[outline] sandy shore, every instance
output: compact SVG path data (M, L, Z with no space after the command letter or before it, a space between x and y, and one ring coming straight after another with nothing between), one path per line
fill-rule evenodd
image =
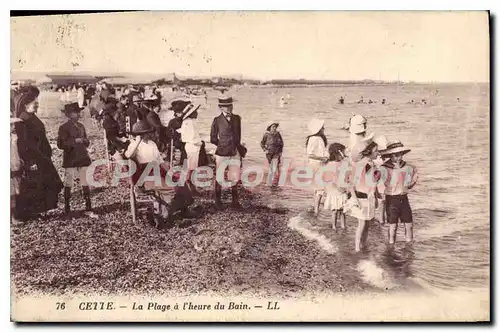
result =
M96 209L99 219L91 219L83 215L77 216L71 220L63 220L61 209L54 210L43 217L20 226L13 226L11 232L12 242L11 269L13 286L21 293L36 291L47 293L63 293L69 291L88 292L104 294L135 292L143 293L169 291L184 293L211 291L236 291L268 294L291 295L295 293L329 291L342 292L362 289L362 282L354 277L346 278L338 273L341 262L335 256L320 248L315 241L311 241L288 227L289 214L286 209L268 207L253 193L242 191L242 211L234 211L229 208L222 211L213 211L211 193L207 192L196 200L202 215L165 230L158 230L150 226L144 219L136 225L132 224L126 187L94 190L93 200L98 203ZM75 196L75 202L81 201L81 197ZM82 210L81 202L76 208Z

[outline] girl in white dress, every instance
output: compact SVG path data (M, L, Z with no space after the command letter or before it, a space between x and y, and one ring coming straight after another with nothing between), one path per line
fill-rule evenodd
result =
M339 221L341 229L345 229L345 215L343 208L347 200L347 195L348 189L346 185L345 179L341 179L340 176L345 175L345 171L348 166L348 162L345 156L345 146L339 143L334 143L329 146L329 154L330 154L328 166L332 169L333 174L332 178L327 180L328 182L325 187L326 196L323 209L332 211L332 227L335 231L337 228L337 221Z
M369 222L374 219L377 206L377 200L376 195L377 183L380 178L380 173L377 169L373 161L379 157L377 144L373 140L374 135L370 135L364 140L355 145L352 151L351 158L354 167L351 172L350 181L351 186L350 189L351 197L344 207L347 214L358 219L358 226L355 237L355 251L359 252L363 246L365 247L368 235Z
M313 118L308 125L309 135L306 141L306 151L308 159L308 164L313 173L312 185L314 189L314 201L313 205L314 211L314 215L318 217L320 203L324 193L324 186L321 181L317 180L315 175L321 166L325 166L329 158L327 147L327 140L324 131L324 120L317 119Z
M196 125L196 120L198 116L198 109L201 107L193 105L188 110L183 117L181 128L177 130L181 135L181 141L185 143L185 149L187 157L187 166L188 176L186 181L189 188L194 194L197 194L196 186L193 183L191 179L192 174L200 165L200 151L203 145L203 143Z

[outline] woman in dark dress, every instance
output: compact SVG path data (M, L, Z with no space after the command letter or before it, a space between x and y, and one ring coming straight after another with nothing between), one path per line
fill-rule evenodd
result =
M29 86L21 89L16 95L14 99L14 103L16 116L23 121L16 123L16 130L18 137L18 148L20 157L23 161L25 166L24 170L25 174L21 181L19 199L16 205L16 217L22 220L26 220L35 215L56 208L58 200L58 195L63 188L63 184L56 169L53 164L51 159L52 155L52 149L46 136L45 126L42 122L36 115L38 107L38 100L39 90L35 87Z

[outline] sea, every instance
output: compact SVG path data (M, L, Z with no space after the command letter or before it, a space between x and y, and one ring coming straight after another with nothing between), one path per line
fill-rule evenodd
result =
M414 217L414 243L408 246L404 241L404 227L399 227L397 244L392 250L386 245L387 226L381 226L375 221L371 224L367 252L354 255L354 236L357 220L347 217L347 232L336 232L331 229L331 213L323 210L316 221L306 210L312 205L312 191L288 185L274 190L266 186L260 187L273 203L289 208L293 215L290 225L315 239L328 250L334 249L356 267L356 271L367 283L379 288L404 288L489 290L490 276L490 84L406 84L401 85L334 86L281 88L277 87L243 87L230 92L235 100L233 112L242 116L242 139L248 150L244 165L266 165L267 161L260 147L260 142L267 126L273 122L279 122L279 129L285 144L283 158L291 160L293 164L306 164L305 143L308 122L314 117L325 120L325 132L329 143L337 142L348 145L348 132L342 129L352 115L361 114L368 119L368 131L386 136L389 141L399 140L412 151L405 156L405 160L419 168L419 181L409 195ZM198 119L201 132L208 138L211 121L218 113L215 96L211 96L209 102L201 111ZM340 95L344 97L345 103L339 104ZM357 103L362 97L365 103Z

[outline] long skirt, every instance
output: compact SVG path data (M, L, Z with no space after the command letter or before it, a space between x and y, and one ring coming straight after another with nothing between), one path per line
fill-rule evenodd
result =
M57 208L58 196L64 186L54 165L50 162L46 161L38 163L38 169L34 171L27 171L26 175L21 179L18 198L15 212L17 217L21 219L26 219L35 214L45 212Z

